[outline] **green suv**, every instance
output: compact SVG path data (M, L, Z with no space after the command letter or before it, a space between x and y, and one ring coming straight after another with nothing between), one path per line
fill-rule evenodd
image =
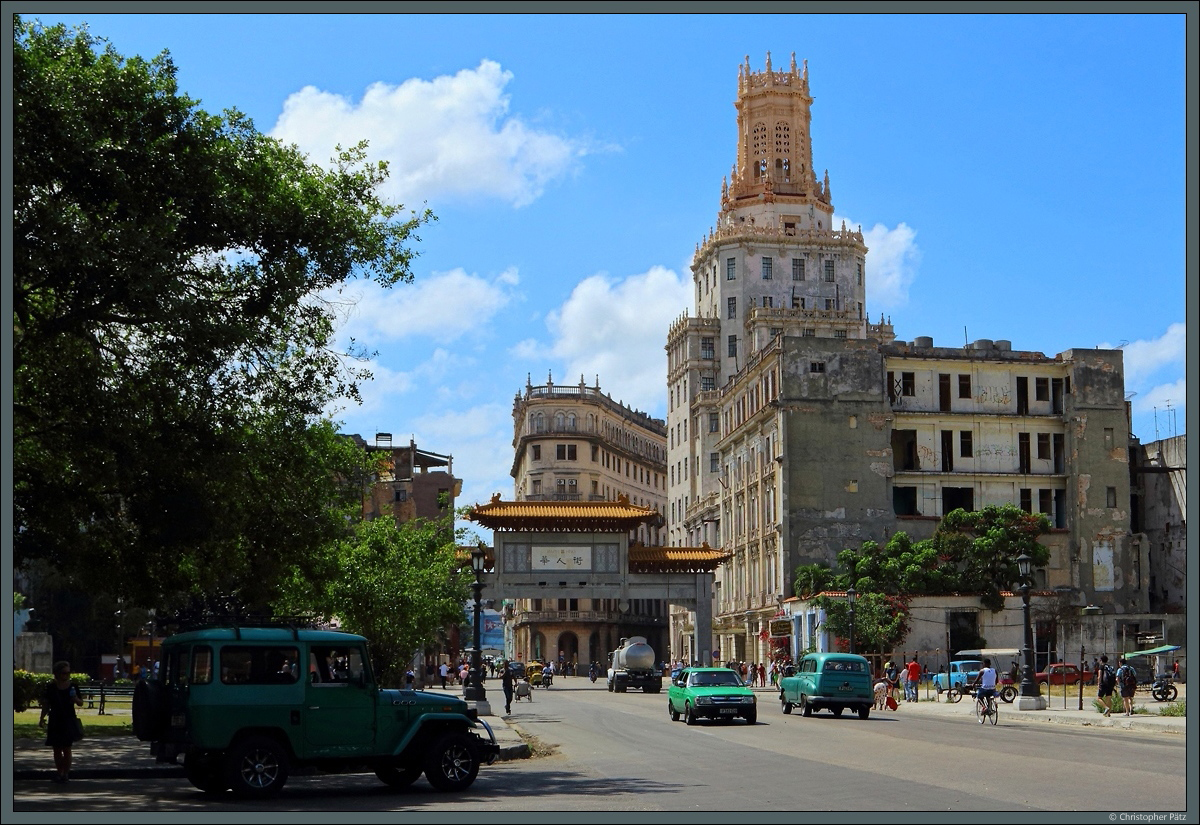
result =
M158 678L137 683L133 705L133 729L138 738L149 743L158 762L175 762L181 754L187 779L204 792L219 793L231 789L240 796L270 796L281 790L294 766L333 772L372 769L382 781L394 787L407 787L423 773L437 791L460 791L472 785L481 764L491 764L500 752L493 733L465 701L448 695L407 689L384 689L374 684L364 637L340 632L278 627L214 627L177 634L164 641Z

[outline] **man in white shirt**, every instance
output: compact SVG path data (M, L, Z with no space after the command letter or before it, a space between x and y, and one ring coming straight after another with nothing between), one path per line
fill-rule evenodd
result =
M439 674L442 688L447 689L447 682L449 675L449 667L447 663L441 662L439 669Z
M976 696L980 699L984 699L991 698L991 704L994 705L994 699L996 692L997 675L995 669L992 667L990 658L983 658L983 668L980 670L972 684L972 688L977 688Z

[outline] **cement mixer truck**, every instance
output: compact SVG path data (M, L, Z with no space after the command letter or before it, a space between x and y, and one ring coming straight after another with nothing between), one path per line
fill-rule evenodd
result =
M662 688L662 672L655 667L656 661L654 650L648 643L645 637L636 636L621 640L621 646L612 653L608 675L607 687L610 692L624 693L631 687L639 688L645 693L660 693Z

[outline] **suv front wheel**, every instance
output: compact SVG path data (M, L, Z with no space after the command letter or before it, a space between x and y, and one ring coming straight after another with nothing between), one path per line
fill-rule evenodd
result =
M244 797L266 797L278 794L289 777L289 759L286 751L276 740L263 736L252 736L234 745L228 756L226 777L235 794Z
M478 773L480 763L475 745L469 735L457 732L449 732L438 739L426 755L424 771L429 782L438 791L463 791L472 784Z

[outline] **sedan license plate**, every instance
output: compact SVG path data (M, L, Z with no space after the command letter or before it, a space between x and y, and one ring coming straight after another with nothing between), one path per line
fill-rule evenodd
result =
M737 713L737 708L721 708L720 711L721 714L733 715Z
M849 684L845 684L841 686L840 685L839 690L842 691L851 691L855 688Z

